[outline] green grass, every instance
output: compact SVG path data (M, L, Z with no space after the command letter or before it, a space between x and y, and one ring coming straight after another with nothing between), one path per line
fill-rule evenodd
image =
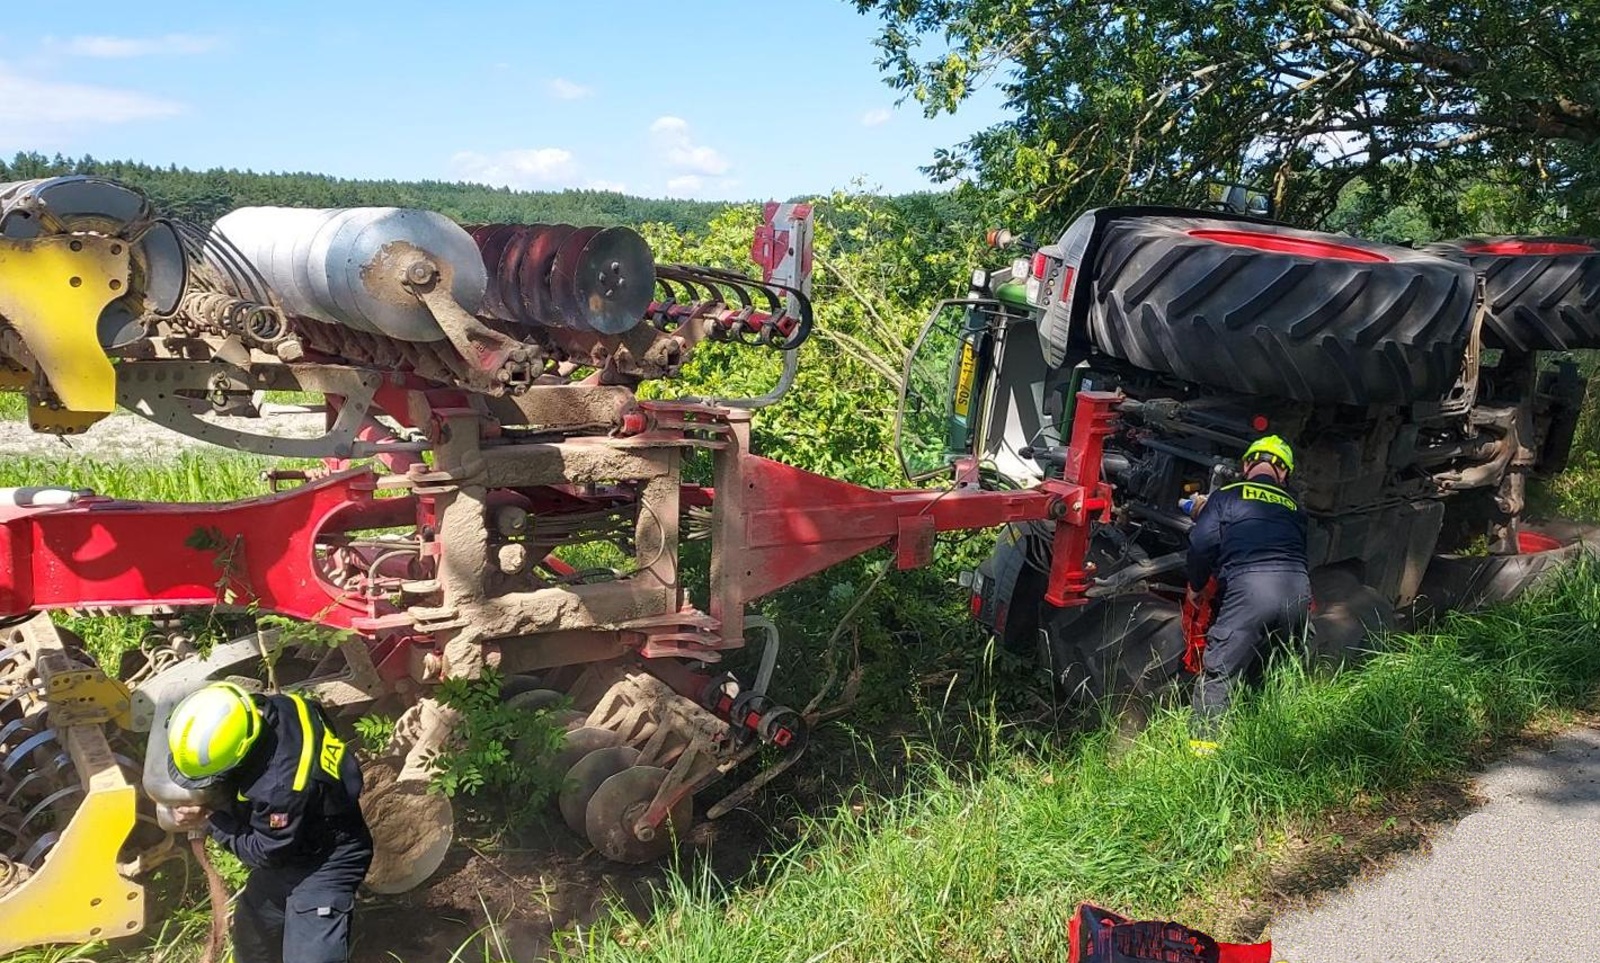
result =
M651 922L636 923L625 912L582 934L567 951L570 958L593 961L788 961L1036 960L1065 958L1065 920L1075 902L1088 899L1137 915L1166 915L1255 859L1266 844L1300 822L1363 797L1399 792L1433 778L1464 773L1493 745L1518 733L1541 712L1590 705L1600 678L1600 566L1588 561L1517 604L1483 615L1453 615L1431 633L1394 637L1388 649L1360 669L1334 674L1280 662L1258 695L1242 703L1218 757L1202 761L1188 755L1184 714L1164 714L1129 747L1118 748L1110 728L1067 740L993 728L980 762L963 768L925 758L917 791L810 821L802 839L757 882L727 890L705 878L674 878Z
M0 391L0 420L24 420L27 415L27 404L25 396L19 392L11 391Z
M44 485L92 489L97 493L123 499L189 502L214 502L263 494L268 490L259 475L273 463L267 459L238 455L215 455L191 451L183 453L176 461L160 463L108 462L29 457L0 458L0 487Z
M756 877L731 887L696 873L670 874L656 913L641 923L620 907L599 925L576 932L562 951L568 959L591 961L765 961L1032 960L1065 958L1065 919L1077 900L1093 900L1136 915L1171 915L1273 857L1274 843L1329 812L1412 789L1432 778L1462 776L1541 715L1591 705L1600 676L1600 564L1579 565L1532 596L1490 613L1451 616L1429 633L1393 637L1366 666L1335 674L1284 661L1234 715L1223 751L1210 761L1190 757L1183 711L1165 713L1131 745L1118 742L1110 726L1073 736L977 713L966 726L963 762L911 745L914 790L804 817L792 847L768 859ZM263 459L188 454L174 466L112 465L39 459L0 460L0 485L57 483L127 498L210 501L262 493ZM1556 513L1600 521L1600 459L1587 452L1544 490ZM185 959L204 933L189 911L151 925L164 958ZM144 624L137 620L92 620L80 626L101 658L137 642ZM492 923L454 954L458 959L510 960L503 933ZM33 951L11 961L73 960L73 951ZM96 951L95 959L147 959L150 950Z

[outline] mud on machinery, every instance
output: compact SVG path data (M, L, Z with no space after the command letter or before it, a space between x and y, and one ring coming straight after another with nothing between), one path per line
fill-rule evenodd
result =
M1097 211L1028 262L978 278L956 326L932 321L911 360L902 435L909 468L955 467L954 490L871 491L750 454L750 410L782 394L809 329L809 209L771 204L752 251L765 280L709 268L658 263L636 232L560 225L457 225L431 212L390 209L234 211L208 232L159 216L136 191L88 177L0 185L0 386L27 393L33 429L71 435L121 406L174 430L242 452L321 460L321 470L271 472L275 494L222 505L149 504L50 489L9 491L0 518L0 948L128 934L143 926L143 874L175 851L164 808L186 800L167 779L161 726L172 703L210 678L253 678L270 652L283 681L347 715L377 709L398 715L395 739L370 770L366 807L380 848L368 886L393 893L419 884L440 864L451 837L450 803L423 789L456 718L435 696L439 681L499 669L506 698L532 711L568 699L560 811L607 858L638 863L662 855L691 822L696 797L716 819L798 758L811 719L768 693L777 633L747 603L856 554L889 544L902 568L927 563L937 531L1012 525L980 585L980 614L1011 642L1042 633L1064 686L1094 695L1142 689L1165 671L1137 648L1161 651L1186 520L1174 510L1181 493L1215 486L1249 434L1267 424L1308 446L1320 557L1364 598L1408 602L1447 523L1493 534L1497 552L1516 551L1522 474L1558 464L1582 390L1568 367L1542 376L1514 345L1492 369L1479 366L1479 329L1493 316L1468 264L1392 250L1340 259L1289 228L1233 218L1183 228L1181 267L1220 257L1222 277L1176 296L1160 280L1194 274L1115 258L1119 224L1137 234L1195 212ZM266 628L201 653L179 637L146 648L110 679L45 612L170 615L196 609L281 616L346 632L333 650ZM773 395L746 401L642 401L637 385L671 377L708 340L785 353L784 378ZM310 439L236 428L269 389L322 395L327 431ZM1385 264L1390 287L1348 280L1309 320L1273 312L1333 283L1326 264ZM562 551L596 541L626 548L628 571L574 569ZM693 537L711 542L708 585L685 585L679 551ZM762 640L756 671L739 679L717 667L750 633ZM1375 543L1403 530L1403 561L1383 564ZM712 485L686 482L685 463L708 456ZM768 764L712 790L758 756Z
M416 886L440 864L452 836L450 802L425 790L434 754L449 742L456 715L435 697L441 679L474 677L492 665L507 680L502 696L531 711L565 701L562 816L609 859L638 863L660 856L688 829L697 795L712 819L733 808L800 755L810 719L767 692L779 642L774 626L745 612L749 602L845 559L889 543L902 567L927 563L936 532L1081 512L1077 488L1061 480L1028 492L869 491L750 454L750 412L787 386L809 329L810 208L772 204L752 250L766 280L704 267L658 263L635 231L551 225L460 226L430 211L241 209L206 231L158 216L139 193L105 180L75 177L0 186L0 385L26 393L32 428L66 435L83 430L119 406L176 431L246 453L321 460L318 471L272 471L273 494L228 504L152 504L47 488L6 491L0 525L0 954L24 945L132 934L144 925L142 876L176 850L167 810L189 798L167 778L163 724L175 700L212 678L244 679L258 687L269 655L280 683L312 694L339 715L381 710L398 716L394 741L369 771L363 802L379 848L367 885L389 893ZM204 652L176 635L147 646L111 679L46 612L173 615L192 610L281 617L345 632L335 649L264 627ZM639 400L634 389L648 379L669 379L706 342L784 354L784 378L773 395L744 402ZM326 399L326 431L316 438L281 437L214 414L256 413L264 391L308 392ZM621 570L574 567L568 548L610 542L632 558ZM695 537L710 541L709 584L685 585L680 549ZM744 646L747 634L762 640L755 671L743 679L717 669L724 652ZM714 795L710 788L759 755L767 763ZM686 462L709 459L711 485L686 482Z

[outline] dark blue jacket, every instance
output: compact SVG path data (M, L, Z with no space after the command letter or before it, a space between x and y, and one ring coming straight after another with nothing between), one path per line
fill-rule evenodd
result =
M1307 571L1307 519L1304 511L1286 490L1266 481L1250 480L1229 485L1210 496L1197 516L1189 537L1188 585L1200 590L1214 575L1221 583L1240 571Z
M210 835L250 868L313 867L323 862L339 844L371 847L371 839L358 805L363 780L354 754L331 732L317 703L284 695L254 696L262 715L262 732L228 782L236 800L230 808L214 810L210 818Z

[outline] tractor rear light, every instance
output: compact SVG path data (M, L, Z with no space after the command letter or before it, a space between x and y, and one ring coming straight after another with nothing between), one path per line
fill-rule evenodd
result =
M1045 277L1046 271L1048 264L1048 259L1044 253L1040 252L1034 255L1032 260L1030 276L1037 279L1041 279Z
M980 593L974 592L971 596L969 602L969 612L972 617L976 619L981 613L983 606L983 599Z
M1040 304L1043 298L1044 285L1042 279L1030 276L1025 283L1024 288L1026 300L1031 304L1036 305Z
M1029 260L1024 257L1019 257L1014 260L1011 265L1011 272L1012 280L1020 280L1024 279L1028 276L1030 268Z
M1070 303L1072 295L1072 288L1075 275L1074 267L1068 266L1063 269L1061 286L1058 298L1059 303L1065 305Z
M1251 423L1252 429L1258 432L1264 432L1269 428L1270 424L1269 420L1266 416L1258 414L1252 418Z

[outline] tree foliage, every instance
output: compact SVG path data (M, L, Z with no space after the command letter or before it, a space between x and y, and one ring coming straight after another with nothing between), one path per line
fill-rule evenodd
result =
M1345 186L1358 178L1380 198L1451 207L1450 187L1497 173L1520 209L1589 225L1600 162L1600 1L1578 0L1552 4L1527 0L1025 0L852 0L860 11L879 14L881 60L889 83L934 113L955 110L981 83L996 82L1014 116L939 154L931 168L940 177L972 177L1013 217L1060 220L1083 206L1118 199L1194 204L1213 179L1253 182L1269 190L1289 218L1315 222L1336 208Z

